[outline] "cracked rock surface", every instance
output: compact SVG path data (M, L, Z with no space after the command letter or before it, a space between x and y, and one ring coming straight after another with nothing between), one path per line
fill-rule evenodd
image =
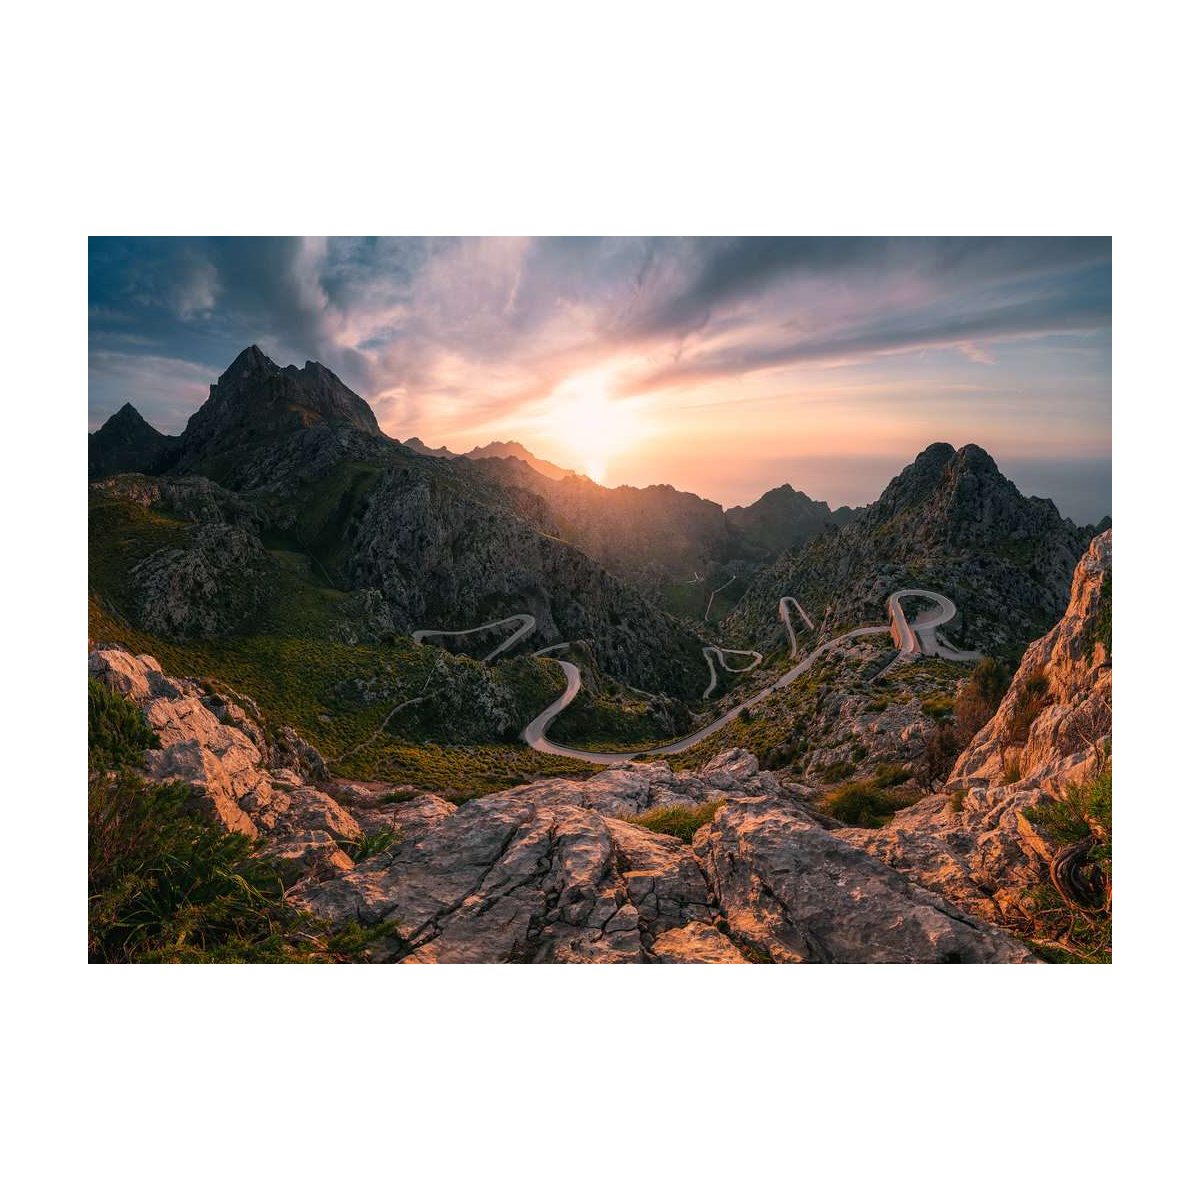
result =
M1021 945L825 829L795 789L788 791L744 749L725 750L701 770L675 773L664 762L616 767L581 781L546 779L454 806L436 795L399 793L347 782L320 785L325 765L293 732L267 739L252 700L165 675L154 659L103 646L89 656L89 673L137 703L162 744L146 754L142 771L153 780L189 783L197 806L222 825L259 841L261 852L298 863L302 876L290 900L338 926L351 922L392 927L373 952L376 960L409 963L1019 962L1030 958ZM662 805L712 803L723 804L690 844L633 823L627 818ZM387 830L397 837L394 843L356 866L344 850L350 841Z

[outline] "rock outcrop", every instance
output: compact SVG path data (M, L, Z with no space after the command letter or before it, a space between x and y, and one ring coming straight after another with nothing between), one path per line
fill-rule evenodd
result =
M129 576L137 599L139 623L147 630L166 637L203 637L233 630L250 618L266 596L270 559L260 540L246 528L222 523L203 523L190 526L187 547L168 547L147 556L135 565Z
M1047 799L1059 797L1068 785L1094 776L1109 758L1112 728L1112 663L1103 636L1106 621L1111 624L1111 586L1112 530L1095 537L1075 571L1067 612L1048 634L1030 645L998 710L959 757L943 793L933 795L904 810L881 830L844 829L835 834L976 916L991 921L1020 922L1025 891L1041 879L1053 852L1026 813Z
M302 878L289 894L294 902L337 927L353 922L384 927L373 954L381 962L708 962L1026 962L1032 958L1020 943L852 844L845 831L829 832L798 790L784 786L743 749L725 751L700 770L675 773L663 762L616 767L581 781L546 779L455 806L435 795L392 792L355 784L312 786L324 766L294 734L266 738L252 700L165 675L154 659L103 646L89 656L89 673L138 704L161 746L146 753L143 770L153 780L188 783L198 807L223 826L259 841L262 853L294 861ZM715 805L716 816L697 832L692 845L633 823L632 817L661 807ZM387 847L355 865L345 850L354 843L385 831L393 835Z
M745 750L726 751L701 771L674 773L663 763L616 767L583 781L544 780L450 808L435 797L417 796L375 806L372 822L391 819L404 834L400 844L339 876L302 887L296 901L336 925L355 920L369 924L396 922L396 936L381 947L379 957L408 963L525 961L544 962L1019 962L1032 960L1021 945L985 923L971 918L822 829L815 817ZM621 819L655 807L722 802L712 823L697 834L694 847Z
M301 868L321 877L348 869L353 865L342 846L362 836L356 819L327 793L309 785L295 769L272 761L264 732L245 709L227 696L207 692L195 682L166 675L153 657L133 655L117 647L100 647L89 654L89 674L137 704L161 745L145 754L144 773L157 782L179 782L189 785L196 808L226 829L260 840L275 857L295 860ZM296 735L285 741L284 761L325 770L323 761Z
M774 962L813 963L848 962L1028 962L1033 956L1004 933L959 911L943 898L917 885L819 826L795 800L785 797L762 796L730 799L695 837L695 852L733 936Z

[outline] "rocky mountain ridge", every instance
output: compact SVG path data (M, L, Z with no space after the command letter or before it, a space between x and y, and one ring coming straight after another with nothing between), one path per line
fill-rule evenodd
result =
M1051 500L1024 497L980 447L937 443L927 448L889 484L880 497L845 526L783 556L758 575L724 625L726 635L744 645L778 641L777 603L780 595L796 595L811 612L825 615L827 629L847 628L883 614L887 595L904 587L929 587L952 598L960 614L946 632L967 648L1018 653L1029 641L1045 633L1066 608L1074 566L1096 530L1078 527L1060 516Z
M418 437L414 436L404 440L403 445L415 452L430 456L445 458L463 458L473 460L496 458L515 458L525 463L540 474L556 481L574 473L546 460L538 458L519 442L511 440L503 442L493 441L460 454L451 451L445 446L434 448L428 446Z
M750 506L726 509L726 523L755 546L762 547L763 557L773 557L826 532L829 526L842 528L863 510L843 506L833 511L825 501L813 501L804 492L793 489L790 484L785 483L768 491Z

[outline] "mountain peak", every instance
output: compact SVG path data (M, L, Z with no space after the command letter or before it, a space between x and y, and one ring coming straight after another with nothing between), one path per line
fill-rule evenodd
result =
M170 439L147 423L136 408L127 402L103 423L99 430L89 436L89 480L119 473L148 471L157 463Z
M229 376L235 377L266 372L271 373L277 373L279 368L262 350L257 344L252 344L240 352L221 375L219 382Z
M131 402L126 402L103 423L99 432L121 430L134 430L149 429L153 432L158 433L145 420L135 406Z
M301 369L293 365L282 369L255 344L241 351L212 387L207 401L191 418L183 436L182 459L191 469L208 458L256 443L281 438L314 426L351 426L369 434L381 434L372 408L324 365L310 360Z

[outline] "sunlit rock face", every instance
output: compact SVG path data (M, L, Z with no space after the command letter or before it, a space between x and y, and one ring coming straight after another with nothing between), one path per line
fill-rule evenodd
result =
M966 911L987 920L1021 921L1025 895L1043 876L1053 851L1027 815L1034 806L1062 795L1069 784L1091 778L1110 760L1112 727L1112 659L1104 643L1105 620L1111 623L1112 531L1095 536L1074 572L1069 605L1061 620L1047 635L1030 645L997 712L961 754L942 792L901 811L883 830L839 830L836 835L946 897ZM1039 709L1029 723L1030 700Z

